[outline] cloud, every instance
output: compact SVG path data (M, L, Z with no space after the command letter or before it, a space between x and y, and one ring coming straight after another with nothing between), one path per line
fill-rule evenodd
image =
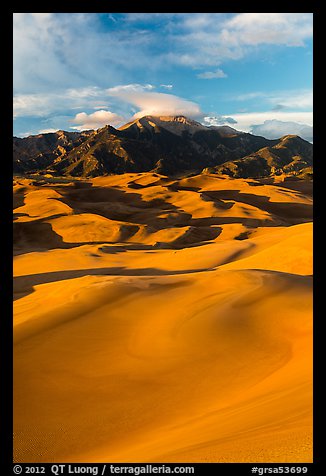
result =
M66 111L70 109L96 107L99 103L101 101L107 100L107 96L104 90L97 87L83 87L81 88L76 88L62 89L56 92L44 92L32 94L15 94L13 100L13 107L14 117L32 116L45 117L50 114L62 112Z
M260 91L255 91L251 92L238 95L233 98L234 99L238 101L245 101L258 98L266 97L266 93L264 93Z
M154 71L165 70L167 65L176 64L194 68L209 66L216 67L226 60L238 60L253 52L257 53L260 47L280 45L286 47L303 47L306 41L312 37L312 13L244 13L232 14L216 13L136 14L60 13L14 13L13 18L14 39L13 46L14 76L14 91L20 94L32 94L69 87L78 88L92 84L103 87L125 81L135 71L145 70Z
M49 84L55 84L56 88L83 83L82 77L76 78L73 65L75 60L70 56L74 48L73 39L78 37L77 30L82 27L86 29L87 17L81 14L75 14L74 21L70 21L70 32L68 26L66 14L57 15L50 13L13 13L13 55L14 77L14 90L24 93L33 93L37 90L42 91L47 90Z
M213 126L217 126L227 124L236 124L237 122L234 118L226 116L222 116L220 115L218 116L205 116L203 119L203 121L204 125Z
M35 135L35 131L34 131L28 130L30 131L25 131L21 132L15 136L13 137L25 138L23 137L28 137L32 135ZM41 133L40 131L39 133Z
M222 78L226 78L227 76L227 75L222 69L218 69L215 71L210 72L210 71L197 74L197 77L201 79L211 79Z
M57 129L51 128L47 128L49 129L43 129L38 131L39 134L53 133L57 132Z
M123 117L131 113L131 105L135 108L137 114L185 114L194 118L203 117L199 106L195 102L171 94L161 95L150 84L139 87L127 84L123 94L121 88L114 93L115 85L129 83L135 78L144 77L144 70L149 82L153 78L160 78L162 91L170 93L175 65L178 69L178 80L182 80L182 74L189 74L195 81L197 72L203 80L222 77L220 65L227 61L237 61L247 56L256 60L276 46L303 48L312 37L312 13L306 13L152 13L109 14L89 13L13 13L13 47L14 99L15 129L28 131L32 127L25 122L32 120L36 131L42 128L41 119L50 119L46 126L53 127L57 117L73 117L77 111L110 110ZM286 110L306 110L311 107L312 95L298 90L296 95L279 92L270 97L260 93L265 109ZM109 103L107 88L112 88Z
M238 127L242 127L240 129L248 132L253 124L261 124L267 120L276 120L288 122L296 122L311 125L313 124L313 112L298 112L276 111L267 111L265 112L257 112L243 113L231 114L231 117L235 119L238 123Z
M285 108L292 109L312 109L313 105L313 90L303 90L301 91L290 91L279 94L272 95L268 100L273 106L280 105Z
M285 106L281 104L275 104L277 105L273 106L272 110L274 111L278 111L286 109L286 106Z
M238 60L255 52L256 55L260 48L273 46L294 47L304 47L307 40L312 38L313 30L312 13L240 13L235 15L216 13L195 13L181 15L173 20L179 31L174 31L169 35L174 41L175 49L167 54L167 60L173 62L196 68L204 66L216 66L227 60Z
M92 84L102 87L123 80L123 76L141 65L142 68L151 68L158 64L159 60L155 55L150 53L155 35L152 31L138 28L131 29L122 23L115 23L111 21L111 25L119 25L109 29L105 23L103 15L95 13L13 13L13 41L14 91L21 94L30 94L36 92L55 91L61 88L74 87L78 88Z
M92 106L92 109L97 110L105 109L107 106L108 105L95 105L97 106Z
M46 116L49 111L48 105L50 101L50 97L48 95L40 94L16 94L13 99L13 116L15 120L17 117L28 116Z
M249 132L257 135L261 135L267 138L274 139L289 134L295 134L309 141L312 141L313 128L312 129L313 119L313 112L297 112L275 111L268 111L266 112L257 112L232 114L231 116L237 123L236 129L240 131ZM223 122L224 116L218 116L222 119L218 124L229 124L230 122L226 120Z
M313 142L313 127L309 125L290 121L281 121L273 119L274 120L267 120L262 124L252 125L250 132L256 135L260 135L269 139L276 139L289 134L297 135L303 138L308 141Z
M240 13L229 19L226 23L221 35L224 39L230 42L234 45L259 45L263 44L278 45L284 45L290 47L304 46L304 41L312 36L313 29L312 24L312 13Z
M79 113L70 121L73 123L78 125L70 127L79 131L93 129L98 129L107 125L111 125L115 126L119 125L125 121L125 119L117 114L110 111L104 110L99 110L93 113L88 114L84 112Z
M131 83L131 84L120 85L107 89L106 91L110 96L118 95L122 92L128 94L128 92L138 92L149 91L155 89L155 88L156 87L151 84L147 84L143 85L135 83Z
M49 118L49 128L53 127L56 116L69 115L75 114L76 109L82 111L73 118L74 128L79 130L98 128L108 123L115 125L134 114L134 118L146 115L185 115L196 118L202 115L199 105L193 102L168 93L156 92L153 84L130 84L120 85L105 89L94 87L71 88L52 93L18 94L14 95L14 118L28 117ZM93 114L88 113L89 108L95 110ZM107 109L110 103L110 110Z
M270 104L274 110L288 109L297 110L312 109L313 105L313 89L302 89L300 90L291 90L268 92L256 91L239 95L233 98L238 101L245 101L252 100L258 98L266 104Z
M136 23L139 22L149 24L147 23L153 24L157 23L161 24L165 21L170 21L185 14L175 13L127 13L122 15L123 20L128 24Z
M151 85L129 84L131 85L123 85L114 87L107 90L108 95L115 97L129 104L137 107L139 111L135 113L133 117L137 118L148 115L184 115L192 118L197 117L202 115L199 105L193 102L171 94L156 92L151 91Z

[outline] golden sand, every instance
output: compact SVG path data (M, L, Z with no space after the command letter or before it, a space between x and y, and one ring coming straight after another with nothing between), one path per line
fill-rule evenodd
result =
M17 178L14 182L15 213L14 398L14 441L16 462L312 462L312 200L307 183L301 190L298 182L263 184L256 181L201 175L176 181L156 174L146 173L114 176L64 183Z

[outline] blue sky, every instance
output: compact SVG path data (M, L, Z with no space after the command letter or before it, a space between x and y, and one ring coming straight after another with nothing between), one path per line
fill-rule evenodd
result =
M99 128L109 123L116 127L143 115L170 115L183 114L206 125L218 125L227 124L237 129L273 138L288 134L297 134L312 141L312 13L112 13L15 13L14 18L14 134L21 137L61 129L70 131Z

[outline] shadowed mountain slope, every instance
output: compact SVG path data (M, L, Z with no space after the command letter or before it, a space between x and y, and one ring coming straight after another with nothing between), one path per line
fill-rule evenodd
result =
M96 131L72 132L59 131L55 133L37 135L21 139L14 137L14 173L35 173L87 177L92 177L104 175L153 171L165 175L175 175L193 173L199 173L208 168L210 172L227 174L236 177L262 177L282 173L298 174L312 165L312 144L296 136L286 136L278 140L269 140L263 137L237 131L230 127L208 127L182 116L145 116L116 129L110 126L106 126Z

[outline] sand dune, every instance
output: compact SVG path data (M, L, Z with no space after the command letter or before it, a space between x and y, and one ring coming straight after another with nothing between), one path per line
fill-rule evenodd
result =
M307 185L301 189L296 182L265 183L254 180L231 179L207 174L178 180L150 173L101 177L90 180L63 181L15 178L14 343L14 390L15 462L96 462L312 462L312 197Z

